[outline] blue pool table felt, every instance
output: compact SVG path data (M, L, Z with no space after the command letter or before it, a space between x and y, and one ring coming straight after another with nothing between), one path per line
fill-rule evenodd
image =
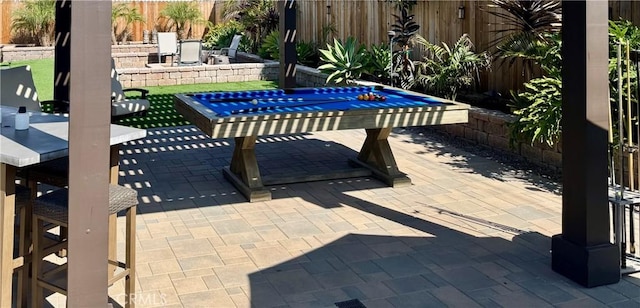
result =
M283 89L251 91L209 92L188 94L192 98L216 113L220 118L235 115L249 115L291 112L329 111L334 110L341 111L353 109L370 109L437 106L447 104L436 98L412 94L399 89L376 86L359 86L355 87L336 87ZM357 95L370 93L384 97L384 100L359 100Z

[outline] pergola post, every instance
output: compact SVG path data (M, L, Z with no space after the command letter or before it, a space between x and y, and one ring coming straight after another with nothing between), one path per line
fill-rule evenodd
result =
M110 103L111 11L111 0L75 1L67 1L72 3L70 19L56 21L70 23L70 41L69 56L63 54L67 51L55 50L63 53L61 57L68 57L70 66L69 92L70 104L69 133L69 224L68 235L69 239L68 278L68 307L106 307L108 303L107 285L108 243L109 166L110 156L110 131L111 107Z
M54 44L55 48L54 61L54 97L56 100L69 101L69 83L68 85L70 68L70 51L71 7L70 1L66 0L56 0L55 20L57 21L55 24L55 31Z
M618 282L620 278L620 253L615 245L610 243L607 170L608 88L608 1L566 0L562 3L563 11L563 36L562 55L563 61L562 76L563 80L562 99L563 116L562 120L563 164L562 233L552 237L552 269L588 288Z
M291 88L296 87L296 65L297 61L296 44L296 18L297 4L295 0L286 0L284 1L278 1L278 10L280 15L279 24L280 43L279 48L280 51L279 56L280 65L279 72L279 84L280 88Z

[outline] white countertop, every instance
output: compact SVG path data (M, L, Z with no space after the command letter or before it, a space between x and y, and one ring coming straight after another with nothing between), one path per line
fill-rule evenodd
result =
M68 117L57 115L35 112L30 112L30 128L26 130L15 130L13 125L17 108L2 106L1 111L2 116L0 146L0 162L18 167L22 167L62 157L68 156ZM146 137L146 130L111 124L111 131L110 146Z

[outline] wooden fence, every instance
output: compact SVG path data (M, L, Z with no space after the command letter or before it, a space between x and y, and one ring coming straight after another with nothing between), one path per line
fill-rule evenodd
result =
M126 1L118 0L113 2L114 5L124 2L129 4L137 9L145 19L145 23L139 22L133 23L130 27L132 41L143 41L143 31L146 30L150 31L155 28L160 31L166 30L167 22L161 15L161 11L172 1L154 1L150 0L134 1ZM24 0L0 0L1 9L0 12L0 44L5 44L12 43L13 38L11 28L12 13L17 8L21 7ZM221 21L221 17L222 3L227 0L208 0L197 2L204 19L209 20L215 23ZM201 38L205 31L206 23L199 23L192 25L192 37ZM122 30L124 25L121 21L118 25L118 31Z
M363 44L388 44L387 33L395 20L392 14L397 14L398 10L389 2L382 0L299 0L298 28L297 33L298 40L322 42L333 37L325 35L335 29L335 37L343 39L351 35ZM494 30L500 29L496 17L486 12L489 1L464 0L460 1L435 1L419 0L412 12L415 16L415 20L421 27L419 33L431 42L436 43L445 42L451 46L464 32L468 34L479 51L486 50L495 37ZM494 64L490 72L483 74L481 88L485 90L496 90L507 95L508 90L520 88L524 79L521 63L511 66ZM146 23L135 23L131 28L133 41L142 41L142 30L163 29L165 22L159 14L169 1L146 1L130 1L145 17ZM640 1L619 1L609 0L611 17L616 20L619 16L640 25ZM0 0L2 7L0 18L0 43L9 43L11 39L10 23L12 10L21 5L22 0ZM222 22L221 14L223 3L230 0L207 0L197 2L205 18L215 23ZM192 27L193 37L201 37L206 29L202 23ZM459 7L464 7L464 18L458 18ZM416 50L414 55L419 56L421 50Z
M387 33L396 19L391 14L398 14L398 10L387 1L329 0L301 1L298 22L298 40L321 42L325 40L329 29L334 29L336 38L344 39L349 36L357 38L359 42L366 44L388 44ZM420 25L419 33L432 43L444 42L452 46L462 34L467 33L475 45L477 51L485 51L496 36L494 31L502 28L495 16L488 13L491 9L487 6L491 1L433 1L419 0L412 12L415 16L414 21ZM482 75L481 89L486 90L496 90L507 95L510 89L521 89L524 79L522 63L517 63L512 67L494 62L491 71ZM615 19L619 16L640 25L640 1L609 1L611 17ZM458 9L464 7L464 18L458 18ZM419 57L421 50L416 50L415 54Z

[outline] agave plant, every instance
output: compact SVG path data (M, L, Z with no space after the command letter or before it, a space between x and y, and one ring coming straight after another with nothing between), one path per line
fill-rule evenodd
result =
M421 37L416 38L416 42L424 47L427 52L427 56L423 57L423 61L416 61L416 70L417 72L416 83L425 88L428 92L438 96L455 99L460 90L469 88L474 85L479 78L479 71L490 68L491 58L487 52L475 53L473 44L466 33L458 39L454 45L450 47L445 43L441 46L433 44Z
M188 38L192 37L192 33L191 24L204 22L198 3L194 1L187 2L179 1L177 2L171 2L161 11L161 15L169 20L170 26L172 29L175 25L178 39Z
M111 17L113 30L112 33L112 43L115 44L117 43L117 26L119 20L123 20L125 25L120 35L122 43L126 42L126 41L130 33L129 30L130 25L136 22L144 22L145 20L143 15L138 11L137 7L132 7L125 3L119 3L121 4L114 5L112 9L112 15Z
M55 23L55 10L56 0L33 0L29 1L26 1L22 7L14 11L11 25L13 32L22 33L36 40L40 46L50 46L53 41L53 35Z
M352 37L348 37L344 44L340 40L334 39L333 45L327 45L327 49L320 49L321 61L326 63L317 68L322 72L329 75L326 80L326 83L334 82L340 84L350 83L361 77L362 74L367 72L368 57L368 53L364 45L358 43L356 39Z

